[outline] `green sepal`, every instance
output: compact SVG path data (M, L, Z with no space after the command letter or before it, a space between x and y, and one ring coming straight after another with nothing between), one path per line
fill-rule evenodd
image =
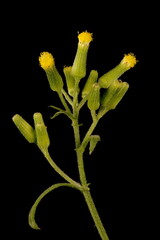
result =
M99 135L91 135L90 138L89 152L90 155L94 150L98 142L101 140Z

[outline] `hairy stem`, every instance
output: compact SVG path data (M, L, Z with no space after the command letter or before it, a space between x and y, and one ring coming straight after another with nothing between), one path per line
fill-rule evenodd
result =
M62 89L62 94L63 94L65 98L72 107L73 104L72 99L70 97L64 89Z
M79 185L79 183L75 181L71 178L63 171L58 167L51 157L48 151L46 151L43 153L46 159L47 159L49 163L60 176L61 176L68 182L80 190L82 190L82 187L80 183Z
M100 235L102 240L109 240L109 239L106 232L96 208L89 189L88 187L84 165L83 154L88 143L90 138L90 136L95 128L98 122L98 118L97 118L95 113L96 112L92 113L93 122L90 127L83 140L81 144L81 142L80 138L79 123L79 114L80 108L78 102L78 81L75 87L75 93L73 101L73 115L74 119L73 119L72 123L74 134L76 150L77 159L79 175L80 177L80 181L83 188L82 192L89 210L95 224ZM81 104L82 106L82 101Z
M63 96L62 92L57 92L60 99L66 111L70 114L71 114L71 111L64 97Z

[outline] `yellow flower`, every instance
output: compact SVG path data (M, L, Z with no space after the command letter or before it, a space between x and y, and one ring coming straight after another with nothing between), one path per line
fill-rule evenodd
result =
M138 61L133 53L128 53L130 54L125 54L123 58L119 64L115 67L109 71L99 78L99 81L100 87L104 88L108 88L115 80L119 79L119 78L123 73L127 71L131 68L133 68Z
M79 34L78 37L79 40L76 54L72 67L71 75L76 78L80 80L81 78L85 77L86 73L86 67L87 59L87 55L90 43L93 39L92 37L92 33L86 31Z
M132 53L128 54L125 54L123 60L122 58L121 64L123 64L127 66L129 68L133 68L137 62L135 55Z
M86 31L81 33L78 35L79 42L80 44L84 44L88 45L93 39L92 37L92 33L90 33Z
M45 70L52 68L55 64L54 58L53 57L51 53L47 52L42 52L40 55L39 60L40 66Z

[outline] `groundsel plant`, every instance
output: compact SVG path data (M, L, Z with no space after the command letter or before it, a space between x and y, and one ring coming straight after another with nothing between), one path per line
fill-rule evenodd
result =
M119 79L123 73L134 67L137 62L135 55L133 53L125 54L119 64L109 71L99 77L97 70L91 70L88 76L86 77L86 70L88 50L91 42L93 39L92 33L86 31L84 32L78 33L78 40L77 51L72 66L65 66L63 69L64 76L62 77L59 73L56 67L54 58L52 54L48 52L44 52L40 53L39 60L40 67L44 70L50 87L54 94L58 94L58 95L63 107L51 106L50 107L56 110L56 111L52 118L53 119L60 114L63 114L70 119L74 134L75 150L77 161L77 165L79 173L79 180L77 181L73 179L60 168L59 168L49 152L50 140L41 112L37 112L33 114L34 128L22 117L18 114L14 115L12 119L16 126L29 143L33 143L36 144L50 165L65 181L64 183L58 183L54 184L41 193L34 203L30 210L28 218L29 224L33 229L41 229L36 222L35 217L38 204L48 193L60 187L70 187L80 191L83 195L98 232L102 240L108 240L109 238L104 227L93 200L87 180L84 165L83 156L87 146L91 155L100 139L100 135L93 135L94 130L102 117L111 110L115 109L126 93L129 87L129 84ZM86 104L91 116L91 124L84 137L82 138L80 131L79 115L81 110ZM83 78L84 84L81 90L80 88L80 82Z

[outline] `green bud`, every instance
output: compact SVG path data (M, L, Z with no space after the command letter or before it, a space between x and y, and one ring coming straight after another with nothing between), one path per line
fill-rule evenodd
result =
M90 138L90 143L89 150L89 154L91 154L94 150L98 142L99 140L100 142L100 136L98 135L91 135Z
M120 63L119 65L118 65L114 68L109 71L99 78L99 81L98 81L100 85L100 87L105 88L107 88L116 80L125 72L128 70L125 65Z
M90 73L88 78L86 82L82 91L82 98L83 98L88 95L92 88L92 86L97 80L98 76L98 72L96 70L92 70Z
M66 79L66 81L68 92L70 96L74 96L74 93L75 81L74 77L71 75L71 71L72 67L64 67L63 71Z
M63 89L63 81L61 76L57 70L56 66L55 65L51 67L53 68L51 68L45 69L47 77L49 82L50 88L54 91L58 92L61 91L62 87Z
M115 109L118 104L121 100L127 91L129 87L129 84L127 82L123 82L122 81L121 86L118 92L116 92L116 95L115 93L109 102L110 109Z
M115 80L109 87L108 89L105 89L103 94L101 98L101 105L102 107L106 107L109 102L115 93L118 92L121 87L121 81L119 80Z
M36 136L35 131L31 125L18 114L14 115L12 119L14 123L23 136L24 136L29 143L36 143Z
M100 104L100 87L98 83L94 83L92 86L92 89L88 97L88 101L87 104L89 109L92 110L97 110L99 108Z
M48 149L48 148L50 144L50 140L48 134L47 129L44 123L43 118L41 113L34 113L33 117L34 121L36 134L37 140L37 144L39 148L43 151L47 149Z

